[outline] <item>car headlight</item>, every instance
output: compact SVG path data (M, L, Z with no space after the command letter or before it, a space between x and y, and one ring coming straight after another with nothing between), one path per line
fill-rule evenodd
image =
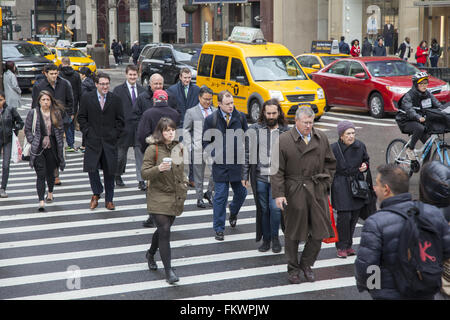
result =
M53 59L52 62L55 63L57 62L57 59Z
M441 91L450 91L450 84L448 83L442 86L441 87Z
M284 101L284 98L282 92L280 91L269 90L269 94L272 100L273 99L277 99L279 102Z
M322 88L318 88L320 89L317 89L317 95L318 99L325 99L324 90Z
M90 64L89 62L89 66L95 66L95 62L91 62Z
M407 93L410 89L410 87L404 87L390 86L386 86L387 89L392 92L399 94L403 94Z

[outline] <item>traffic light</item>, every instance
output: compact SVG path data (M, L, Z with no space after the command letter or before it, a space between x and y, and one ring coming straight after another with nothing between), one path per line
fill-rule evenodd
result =
M3 23L2 10L1 6L0 8L0 27L2 27Z

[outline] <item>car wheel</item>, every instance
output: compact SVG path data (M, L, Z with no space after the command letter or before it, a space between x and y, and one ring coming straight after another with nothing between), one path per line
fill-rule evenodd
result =
M324 112L329 112L331 110L331 106L327 105L326 105L324 109Z
M381 94L380 94L376 92L372 94L369 100L369 112L372 117L377 118L383 118L384 116L384 102L382 97Z
M261 109L261 105L259 101L257 99L253 99L250 104L249 109L249 113L251 121L255 123L258 121Z
M141 83L144 88L147 88L149 85L149 77L148 75L144 75L143 77L142 75Z
M321 116L316 116L318 117L315 117L314 121L317 122L320 120Z

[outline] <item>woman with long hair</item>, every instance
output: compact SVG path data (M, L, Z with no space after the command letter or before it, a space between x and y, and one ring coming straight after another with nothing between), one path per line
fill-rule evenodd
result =
M417 67L425 67L429 54L429 53L426 40L422 40L416 50L416 57Z
M45 211L45 200L48 204L53 201L53 191L55 179L54 171L58 168L63 171L65 167L65 161L63 153L64 147L64 130L62 116L64 109L54 98L50 92L43 90L38 97L38 104L36 108L29 111L26 119L24 132L27 140L31 144L30 161L30 166L35 169L37 176L36 185L39 201L38 211L42 212ZM48 193L45 199L45 183L47 181Z
M21 103L21 90L18 84L17 77L16 78L17 69L13 61L7 61L5 65L6 69L3 79L4 89L6 100L7 105L10 107L16 108L20 107Z
M188 180L184 173L183 152L182 144L174 140L177 126L173 120L163 117L159 121L153 134L145 139L149 145L145 151L141 173L143 179L150 181L147 193L147 209L152 215L157 228L153 235L150 249L147 251L146 256L150 270L157 270L157 265L154 260L154 256L159 247L161 259L163 263L167 282L170 284L176 283L179 279L171 267L170 230L176 216L179 216L183 212L184 202L187 196Z
M351 42L351 48L350 53L352 57L359 57L361 52L361 50L359 44L359 40L355 39Z

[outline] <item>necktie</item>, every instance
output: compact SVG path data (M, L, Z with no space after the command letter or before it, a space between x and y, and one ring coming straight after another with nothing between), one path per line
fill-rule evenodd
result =
M230 116L227 112L226 117L226 121L228 127L230 120Z
M136 100L136 96L134 86L131 86L132 96L132 102L133 106Z
M303 142L304 141L307 146L308 144L308 139L305 135L303 138Z
M188 93L188 87L186 87L188 86L184 87L185 95L187 99Z
M209 114L208 113L208 109L204 109L205 113L205 119Z
M102 95L100 95L100 101L101 109L103 110L105 102L105 97Z

